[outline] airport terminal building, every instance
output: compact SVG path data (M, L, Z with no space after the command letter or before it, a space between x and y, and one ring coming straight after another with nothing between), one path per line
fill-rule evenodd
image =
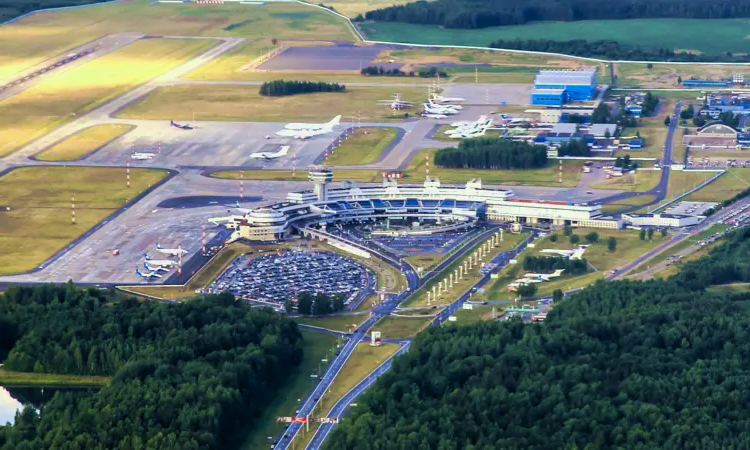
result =
M394 179L386 180L380 185L359 186L345 181L341 188L328 188L333 179L333 170L321 169L309 172L314 189L288 193L285 201L257 208L243 215L211 219L212 223L226 225L235 230L231 239L265 240L277 240L286 238L294 231L313 225L323 225L341 222L388 220L408 218L416 222L427 220L450 224L438 228L442 231L462 229L484 220L535 224L539 223L616 229L622 227L622 222L602 215L599 205L558 201L548 201L516 198L511 190L482 187L481 180L472 180L463 186L443 185L437 180L428 179L422 184L398 184Z

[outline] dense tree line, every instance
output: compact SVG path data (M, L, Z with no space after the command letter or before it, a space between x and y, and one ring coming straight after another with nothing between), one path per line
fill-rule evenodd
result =
M300 81L274 80L275 81L264 82L260 88L259 94L263 96L286 96L305 93L330 92L345 92L345 86L337 83L320 82Z
M564 270L564 275L576 275L588 272L588 264L586 259L572 259L555 256L535 256L531 255L526 257L523 264L524 270L534 273L551 273L557 270Z
M558 149L558 156L584 156L586 157L591 156L591 150L586 142L582 139L575 139L568 141L561 144Z
M396 68L391 69L387 69L382 66L368 66L361 69L361 75L370 76L393 76L400 77L411 76L415 76L413 71L408 74Z
M108 0L19 0L0 0L0 23L33 11L44 9L64 7L100 3Z
M364 17L356 18L380 21L438 25L448 28L481 28L494 26L515 25L541 21L574 21L598 19L674 18L714 19L740 17L750 17L750 0L688 0L679 2L672 0L632 0L628 2L613 0L559 0L554 2L547 0L437 0L435 1L420 1L387 7L367 12Z
M750 447L746 385L750 382L750 344L747 339L750 317L746 314L750 293L730 293L705 290L710 283L750 280L750 231L743 230L701 260L686 264L682 272L669 280L599 282L558 302L542 324L523 324L518 318L503 322L483 322L475 325L434 327L416 336L408 353L395 359L392 366L357 403L357 409L330 434L326 450L403 450L420 449L481 450L504 449L696 449L713 450Z
M237 446L246 428L275 395L290 369L301 361L300 334L295 323L266 309L254 309L226 294L173 304L146 302L92 289L83 291L68 283L64 286L12 287L0 298L0 318L10 328L2 333L0 346L11 349L5 367L14 370L52 373L114 376L112 383L93 393L59 392L43 405L41 413L29 407L18 415L13 426L0 427L0 450L47 449L223 449Z
M482 138L462 139L457 148L442 148L437 151L434 158L435 164L441 167L456 168L491 169L532 169L547 166L547 150L545 146L530 144L524 141L514 141L503 138L483 137Z
M305 315L322 315L342 311L345 306L345 300L342 295L327 295L321 292L315 294L306 291L300 293L297 297L297 313ZM292 312L293 307L290 299L286 304L287 312Z
M653 92L648 91L644 97L644 99L641 105L642 109L642 117L650 117L655 113L659 103L659 98L651 93Z
M693 62L750 62L750 54L738 54L726 53L714 54L685 52L663 47L657 48L644 48L625 45L613 40L601 40L589 41L581 39L562 41L540 39L536 40L522 40L518 39L506 40L492 41L488 46L492 48L567 54L568 55L608 60Z

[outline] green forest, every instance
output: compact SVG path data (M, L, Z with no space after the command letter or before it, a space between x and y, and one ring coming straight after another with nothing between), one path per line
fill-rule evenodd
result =
M345 86L337 83L302 81L275 80L262 83L258 93L263 96L285 96L308 93L329 92L343 92L346 90Z
M491 169L531 169L544 167L547 163L547 148L542 145L533 145L523 141L514 141L500 137L478 137L480 138L462 139L457 148L449 147L439 149L435 154L435 164L441 167L458 168Z
M73 6L77 6L104 2L109 0L20 0L0 0L0 23L7 21L11 19L36 10L54 8Z
M208 296L181 303L142 302L108 291L80 289L70 283L63 286L11 287L0 298L0 347L9 353L4 367L14 370L66 374L107 375L114 376L111 384L93 392L58 392L38 410L28 407L18 413L14 425L0 427L0 450L51 449L107 450L111 449L200 450L237 448L254 419L276 394L290 368L301 362L301 335L295 323L267 309L255 309L227 294Z
M750 17L750 0L633 0L626 2L611 0L438 0L434 1L420 1L391 6L368 12L361 19L381 21L439 25L448 28L465 28L470 29L509 25L519 25L531 22L548 21L573 21L605 19L670 18L685 18L710 19Z
M750 411L747 407L747 387L750 382L750 293L735 293L705 289L712 284L750 280L750 230L739 230L729 235L725 243L712 250L707 257L685 264L681 272L667 280L599 282L558 302L543 324L525 324L516 319L498 323L487 322L469 326L434 327L417 336L408 353L394 360L393 367L358 402L356 409L331 434L326 450L433 449L441 450L548 449L737 449L750 447Z

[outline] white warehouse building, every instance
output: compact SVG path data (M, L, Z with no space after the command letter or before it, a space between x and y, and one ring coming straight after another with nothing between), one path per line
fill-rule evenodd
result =
M622 228L622 221L601 215L600 205L556 201L531 200L515 198L512 191L504 189L484 188L480 180L472 180L464 186L444 186L437 180L426 179L422 185L398 185L395 179L384 180L381 185L359 186L345 181L342 188L328 188L333 179L333 172L329 168L310 171L310 177L315 189L288 193L286 201L254 209L243 215L209 219L214 224L223 223L235 230L232 239L242 238L252 240L276 240L285 238L296 228L301 228L311 224L325 224L343 221L412 217L416 219L451 220L455 229L464 228L480 220L537 223L543 222L558 225L570 225L575 227Z
M623 221L637 227L643 226L650 227L667 228L665 227L675 228L684 227L698 224L704 220L705 216L697 216L678 214L667 214L663 213L651 214L622 214Z

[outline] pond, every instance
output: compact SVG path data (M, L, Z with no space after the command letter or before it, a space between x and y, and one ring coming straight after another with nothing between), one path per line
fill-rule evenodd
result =
M7 423L13 424L15 418L16 412L22 410L24 406L29 405L37 409L52 398L57 392L72 391L79 392L85 394L96 392L97 389L88 388L74 389L45 388L41 387L4 387L0 386L0 425L4 425Z
M7 389L3 387L0 387L0 424L3 425L7 423L14 423L15 415L18 410L22 409L24 405L20 401L13 397Z

